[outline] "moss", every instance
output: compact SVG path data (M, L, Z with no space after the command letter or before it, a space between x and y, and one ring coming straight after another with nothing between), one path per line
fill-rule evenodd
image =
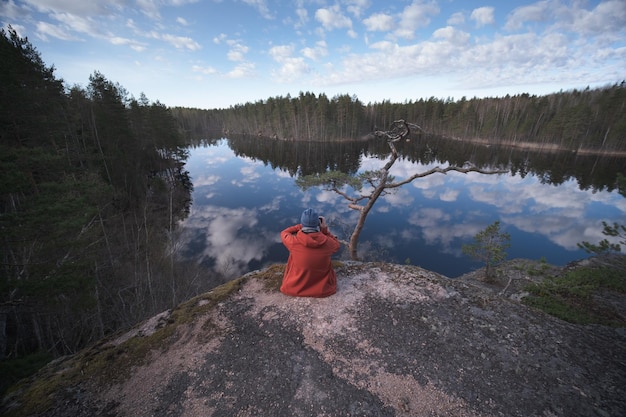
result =
M571 297L565 297L553 296L551 297L528 297L524 300L526 304L538 308L551 315L566 321L577 324L599 324L607 326L611 326L620 327L626 324L624 320L615 311L610 308L598 305L585 299L578 299Z
M530 276L544 276L549 273L554 267L547 263L546 259L542 257L539 262L532 262L531 264L526 266L526 273Z
M284 264L274 264L260 271L256 272L253 276L257 279L264 283L264 289L268 291L279 291L282 281L286 265ZM342 261L333 260L332 263L334 269L336 270L341 268L345 265Z
M184 324L189 323L197 317L206 313L214 308L218 304L228 298L232 294L240 289L242 284L247 280L246 276L230 281L208 292L195 297L186 302L181 304L172 311L171 322L178 324Z
M626 322L615 310L598 302L594 295L605 290L626 293L626 281L619 270L608 268L597 268L587 267L569 271L561 276L548 278L541 283L529 285L525 289L531 294L522 300L526 304L541 309L547 313L566 321L578 324L598 324L610 326L624 326Z
M34 415L47 411L55 402L55 398L76 385L87 382L92 382L98 385L109 385L124 381L131 375L133 367L140 366L148 360L151 352L157 350L166 350L176 338L174 337L178 326L190 323L196 318L208 312L239 289L246 279L243 277L224 284L177 306L172 312L167 324L146 337L133 337L118 345L111 344L110 341L103 341L71 357L55 361L28 380L23 381L12 388L10 401L20 407L7 411L7 417L17 417Z
M274 264L265 269L254 274L254 277L262 281L264 285L264 289L271 291L278 291L282 283L282 279L284 274L285 264Z
M34 376L17 384L10 389L5 401L12 404L17 404L19 408L4 410L7 417L28 416L44 412L53 406L55 394L77 382L76 377L77 373L74 371L75 361L65 359L55 361L44 368ZM67 366L70 368L63 368Z
M14 359L6 359L0 361L0 375L4 376L0 380L0 396L4 395L10 386L20 380L28 377L34 374L54 358L49 353L41 351L25 356Z
M332 260L331 263L334 269L338 269L344 267L345 265L342 261L336 260Z

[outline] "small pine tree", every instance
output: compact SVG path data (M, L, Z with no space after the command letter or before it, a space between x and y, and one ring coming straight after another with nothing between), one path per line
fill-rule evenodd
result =
M462 244L462 252L467 255L475 259L485 263L485 277L487 281L494 280L494 274L493 267L505 259L507 255L505 251L510 245L510 234L500 232L500 222L496 221L474 236L474 244Z
M603 255L615 252L621 252L621 245L626 245L626 225L621 225L616 222L611 225L605 221L602 221L603 229L602 233L606 236L616 237L620 239L617 243L612 243L607 239L603 239L597 244L593 244L589 242L585 241L577 244L579 248L583 249L588 253L593 253L597 255Z
M621 252L622 246L626 247L626 225L615 222L612 225L605 221L602 222L603 228L602 234L606 236L617 238L617 243L611 242L607 239L603 239L597 244L593 244L587 241L584 241L577 244L579 248L583 249L588 253L597 255L598 256L605 256ZM626 197L626 177L620 173L618 173L616 183L619 194ZM618 267L622 269L626 269L626 262L623 256L613 257L614 266Z

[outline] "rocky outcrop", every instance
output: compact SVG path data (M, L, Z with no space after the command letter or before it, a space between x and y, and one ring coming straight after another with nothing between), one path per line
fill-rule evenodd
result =
M617 416L626 414L626 329L569 324L520 304L516 295L493 291L468 279L450 279L416 267L374 263L352 263L337 267L339 286L336 296L320 299L286 297L277 290L283 267L276 266L251 274L201 296L134 329L74 357L59 361L11 396L5 404L5 412L47 416L505 416Z

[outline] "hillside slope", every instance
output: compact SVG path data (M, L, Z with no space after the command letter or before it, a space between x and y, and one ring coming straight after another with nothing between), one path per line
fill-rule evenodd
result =
M143 324L127 334L108 340L79 355L56 362L6 400L3 410L11 415L68 416L496 416L618 416L626 413L626 329L597 326L582 326L566 323L520 304L515 296L504 296L464 279L453 280L416 267L374 263L351 263L338 267L339 293L326 299L291 298L277 291L282 269L279 265L251 274L196 298Z

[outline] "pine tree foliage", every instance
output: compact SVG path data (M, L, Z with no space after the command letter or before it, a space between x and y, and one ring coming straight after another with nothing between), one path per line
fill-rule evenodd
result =
M510 245L510 234L500 231L500 222L496 221L474 236L474 242L470 244L462 244L462 251L463 253L485 264L485 274L486 280L493 280L495 276L494 266L506 259L507 255L506 250Z
M193 273L188 277L173 262L172 241L173 225L188 212L191 185L184 164L183 138L169 109L157 102L152 104L143 95L138 102L122 87L95 71L86 90L76 86L68 88L54 74L54 68L46 66L33 46L11 29L0 32L0 199L0 359L16 357L43 350L54 356L72 353L106 334L131 325L144 318L177 304L198 290L192 286Z
M608 263L623 270L626 270L626 258L623 256L615 256L611 257L610 255L618 253L622 251L622 247L626 248L626 225L616 222L610 223L606 221L602 221L602 234L608 237L603 239L596 244L585 241L578 243L578 247L584 250L588 253L608 258ZM619 173L616 180L616 187L620 195L626 198L626 178L623 174ZM608 238L612 238L610 241Z

